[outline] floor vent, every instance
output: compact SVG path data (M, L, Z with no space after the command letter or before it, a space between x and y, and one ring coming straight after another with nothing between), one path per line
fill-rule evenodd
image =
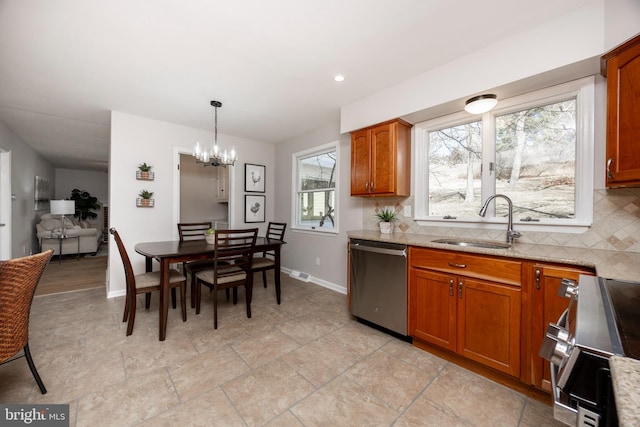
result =
M309 282L310 278L310 274L293 270L292 270L290 274L290 277L306 282Z

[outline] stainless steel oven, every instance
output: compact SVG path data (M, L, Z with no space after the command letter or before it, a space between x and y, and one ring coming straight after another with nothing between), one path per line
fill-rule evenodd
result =
M613 354L636 358L640 357L640 337L638 333L640 328L640 284L582 275L577 283L565 279L560 289L560 295L569 298L568 308L556 322L549 325L540 353L543 358L550 361L554 404L554 417L568 425L584 427L618 426L608 360Z

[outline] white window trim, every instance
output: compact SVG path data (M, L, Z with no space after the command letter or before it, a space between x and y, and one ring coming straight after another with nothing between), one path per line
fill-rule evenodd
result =
M339 181L340 183L339 174L340 148L339 141L334 141L319 146L293 153L292 156L292 172L291 217L291 231L315 234L331 235L335 235L339 234ZM305 157L315 154L326 153L324 152L336 151L336 168L334 176L335 185L334 210L336 214L334 218L334 225L333 229L329 229L308 227L304 227L297 225L297 212L298 206L297 202L298 186L298 158Z
M572 96L576 97L577 138L576 155L576 218L568 220L550 219L542 219L537 223L523 222L514 217L515 228L533 231L576 233L584 233L593 224L594 154L594 134L595 84L592 76L499 101L499 107L483 115L482 119L492 116L499 115L545 103L551 103ZM507 222L506 218L487 217L452 219L445 219L428 215L428 168L423 166L427 164L428 152L426 136L429 130L436 129L479 119L464 112L460 112L420 123L415 124L413 130L413 160L415 199L415 214L414 219L420 226L442 226L458 228L503 229ZM484 175L489 169L484 167L482 186L483 200L487 198L486 192L495 193L491 189L485 187L489 181ZM490 120L491 126L483 126L483 138L488 135L495 142L493 124L495 120ZM495 157L495 149L490 155Z

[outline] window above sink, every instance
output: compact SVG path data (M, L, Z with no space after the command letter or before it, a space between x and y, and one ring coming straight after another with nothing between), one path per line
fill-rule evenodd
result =
M507 221L506 205L492 203L484 219L477 214L486 198L498 193L506 195L514 201L514 224L516 229L540 231L583 232L591 225L593 216L594 84L593 76L500 101L496 109L479 116L461 112L414 125L415 219L420 225L430 226L502 228Z

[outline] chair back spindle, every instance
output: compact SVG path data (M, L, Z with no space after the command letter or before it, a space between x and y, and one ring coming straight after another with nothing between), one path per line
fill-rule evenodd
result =
M179 235L179 241L197 240L201 240L205 238L205 233L207 230L212 228L212 223L210 222L179 223L177 224Z

